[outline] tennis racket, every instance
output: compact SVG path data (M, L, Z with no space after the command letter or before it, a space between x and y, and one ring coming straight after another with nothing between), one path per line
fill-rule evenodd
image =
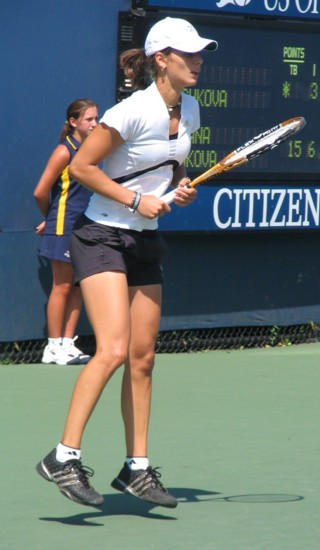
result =
M190 182L186 187L194 187L211 179L227 171L229 171L245 164L259 156L273 149L291 137L299 131L305 126L306 122L303 117L296 117L285 121L270 129L261 133L236 149L208 170ZM174 201L175 195L175 189L160 198L168 204Z

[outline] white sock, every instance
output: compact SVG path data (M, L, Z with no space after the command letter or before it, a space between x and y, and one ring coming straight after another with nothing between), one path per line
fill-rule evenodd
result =
M58 461L63 463L67 461L72 459L76 459L80 460L81 458L81 450L66 446L61 443L60 442L57 446L56 451L56 458Z
M148 468L149 464L149 459L146 457L127 457L126 462L126 463L130 470L145 470Z
M73 345L74 340L71 338L63 337L61 340L62 346L65 347L69 347L72 343Z
M58 337L60 338L48 338L48 344L53 347L58 346L62 345L61 344L62 338Z

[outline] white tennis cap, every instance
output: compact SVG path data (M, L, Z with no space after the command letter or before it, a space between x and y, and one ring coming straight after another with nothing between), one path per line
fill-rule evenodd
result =
M169 47L187 53L195 53L205 49L212 50L216 50L218 46L217 41L200 37L195 28L187 21L183 19L167 17L153 25L148 34L145 43L145 52L147 56L150 56Z

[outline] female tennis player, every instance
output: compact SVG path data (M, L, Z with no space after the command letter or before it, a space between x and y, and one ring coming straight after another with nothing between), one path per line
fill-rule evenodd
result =
M201 49L217 49L216 41L200 37L194 27L183 19L167 17L154 25L147 36L144 49L127 52L121 59L125 74L131 76L135 92L128 98L106 111L97 127L86 140L70 166L71 175L94 193L85 214L76 225L72 236L71 255L77 281L81 287L86 308L96 339L96 354L81 372L76 382L61 442L37 466L37 470L46 480L54 481L65 496L79 503L96 506L103 502L102 496L95 491L88 481L89 472L81 463L81 442L85 427L106 385L116 370L124 364L121 400L121 407L125 430L126 459L120 472L112 483L112 487L158 505L172 508L177 505L177 499L161 484L159 471L149 464L147 440L151 398L151 381L156 341L160 323L162 272L160 261L165 251L165 244L157 231L158 217L170 211L170 206L160 199L170 185L176 186L175 204L183 207L193 202L197 190L184 187L188 181L183 164L190 150L192 133L199 128L199 107L196 99L182 92L184 88L196 85L202 65ZM138 90L147 66L154 81L144 90ZM97 166L103 161L103 171Z

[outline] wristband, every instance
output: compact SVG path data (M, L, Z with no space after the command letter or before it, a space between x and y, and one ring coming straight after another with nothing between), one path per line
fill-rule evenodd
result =
M140 203L141 197L141 193L140 193L136 191L135 190L132 202L130 206L124 206L130 210L130 212L135 213Z

